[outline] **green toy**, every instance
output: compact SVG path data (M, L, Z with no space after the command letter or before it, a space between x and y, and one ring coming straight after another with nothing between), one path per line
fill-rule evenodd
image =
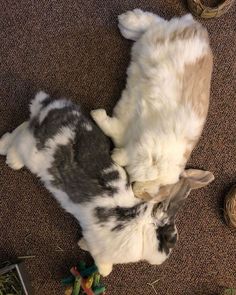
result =
M86 267L86 264L82 261L75 267L71 267L70 271L72 275L62 280L62 284L67 287L65 291L65 295L104 295L105 293L105 286L101 284L100 279L101 277L95 264L89 267Z
M236 295L236 289L232 288L231 288L224 290L224 295Z

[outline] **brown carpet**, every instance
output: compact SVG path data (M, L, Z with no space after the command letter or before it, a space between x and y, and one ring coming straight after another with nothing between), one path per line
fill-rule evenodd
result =
M41 89L62 94L81 104L88 110L92 108L104 107L110 111L119 97L126 80L125 72L128 65L131 42L121 37L117 27L117 16L124 11L138 7L156 12L161 16L169 18L186 13L185 1L171 0L116 0L51 0L32 1L0 0L0 135L18 125L28 117L28 103L35 91ZM178 224L180 240L169 260L159 267L142 263L115 266L112 274L104 280L107 286L107 295L168 295L208 295L219 294L226 287L236 287L236 233L230 230L225 224L222 217L223 198L232 184L236 182L236 125L235 120L236 100L235 93L236 77L235 73L236 23L235 18L236 8L235 4L228 13L219 19L215 20L202 21L209 29L215 60L209 116L202 138L190 161L189 166L211 170L215 175L216 181L207 188L193 192L178 216ZM77 223L70 215L65 213L34 176L26 170L14 171L6 166L4 157L0 158L0 260L5 260L27 255L35 255L35 258L26 260L26 264L36 295L54 295L64 294L64 290L60 283L60 278L67 275L69 267L81 259L87 259L88 255L77 247L79 232ZM157 293L147 284L157 280L155 286Z

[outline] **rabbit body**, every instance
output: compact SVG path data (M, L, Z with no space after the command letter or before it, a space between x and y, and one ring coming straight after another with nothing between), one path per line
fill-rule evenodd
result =
M133 46L131 54L131 62L127 72L127 81L125 89L113 112L113 116L109 117L103 109L95 110L91 112L93 118L106 135L111 137L116 147L113 152L112 159L121 166L125 166L131 180L134 184L134 191L136 196L142 196L148 194L153 197L157 195L160 187L171 184L176 183L184 169L187 161L201 134L207 115L209 103L210 85L212 69L212 54L206 29L189 15L167 21L155 14L136 9L119 15L119 27L122 35L126 38L136 41Z
M110 144L108 139L96 125L82 113L80 107L65 99L56 100L51 98L44 92L39 92L33 100L30 107L31 114L29 121L23 123L11 133L6 133L0 140L0 154L5 155L7 164L12 168L17 170L25 166L33 173L37 175L65 210L73 215L81 224L83 238L78 242L81 248L90 252L102 275L107 275L111 272L113 264L133 262L141 260L146 260L153 264L160 264L168 257L177 239L177 233L173 218L169 218L167 212L161 206L151 202L144 202L134 196L133 192L124 169L113 163L110 154Z

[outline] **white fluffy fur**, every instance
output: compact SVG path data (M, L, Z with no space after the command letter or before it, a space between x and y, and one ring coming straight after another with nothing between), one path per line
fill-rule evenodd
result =
M190 103L181 103L183 87L181 77L186 65L193 64L200 58L210 52L209 41L201 36L201 30L205 29L199 26L199 34L197 33L187 39L180 38L170 41L172 35L187 28L197 24L190 14L180 18L175 18L167 21L154 14L136 9L119 15L119 27L123 37L137 41L132 48L132 56L131 63L127 71L128 77L126 87L114 110L112 118L107 116L105 110L101 109L90 112L92 116L104 133L112 138L116 146L112 157L119 165L126 166L131 181L136 182L154 181L152 186L146 189L152 196L158 192L160 186L177 182L181 173L184 169L187 160L185 154L186 150L192 150L201 133L206 117L198 115Z
M41 104L48 96L48 94L43 91L39 91L36 95L34 100L32 102L30 106L30 112L32 117L36 116L39 112L41 108Z

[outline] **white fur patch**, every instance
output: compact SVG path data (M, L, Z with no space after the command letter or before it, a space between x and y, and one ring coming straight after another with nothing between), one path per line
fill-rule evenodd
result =
M66 100L62 99L58 100L55 100L55 101L51 103L40 112L39 121L41 124L42 122L46 117L51 110L56 109L60 109L65 107L71 104L70 103L70 102Z
M48 140L45 145L49 147L54 150L58 145L66 145L73 139L75 135L75 131L70 128L71 127L64 127L60 128L57 134L52 138L48 139Z
M93 129L91 124L89 123L84 123L83 126L87 131L92 131L92 129Z
M30 109L31 117L35 117L39 112L41 108L41 104L48 96L49 98L49 95L43 91L39 91L35 96L35 97L32 101L30 105Z
M80 117L80 115L81 115L79 111L75 110L73 110L72 113L74 115Z

